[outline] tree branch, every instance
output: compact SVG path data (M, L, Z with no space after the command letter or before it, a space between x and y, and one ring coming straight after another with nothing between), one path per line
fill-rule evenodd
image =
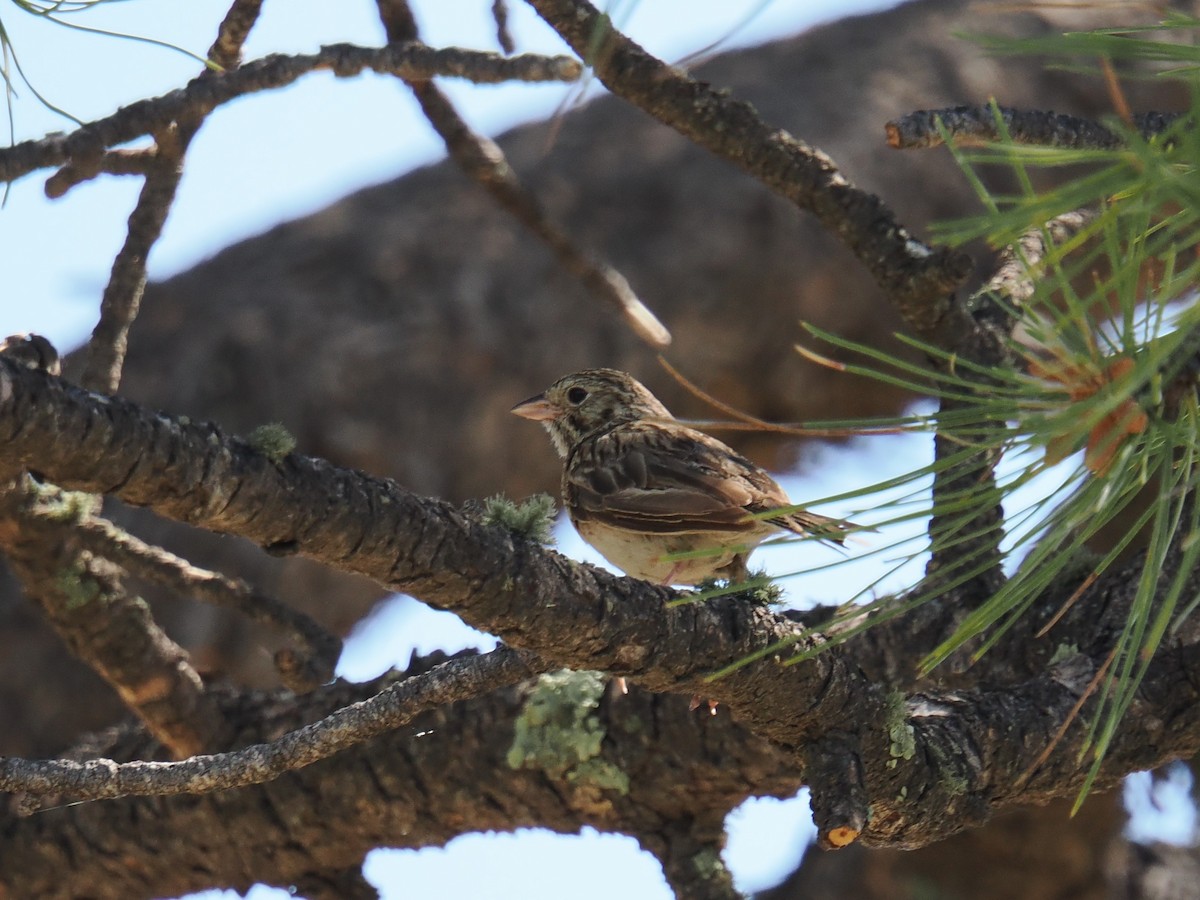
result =
M332 680L343 642L311 618L277 599L254 590L243 581L197 567L162 548L145 543L106 520L95 516L86 516L75 522L73 538L79 546L122 567L130 574L164 586L180 596L193 596L211 604L235 610L250 619L277 631L299 646L300 650L281 650L276 656L276 666L288 687L298 691L306 691Z
M979 106L960 106L936 110L918 110L886 124L887 144L896 149L926 148L939 146L944 142L937 124L940 119L943 128L960 146L1010 140L1014 143L1073 149L1117 150L1127 146L1124 136L1093 120L1050 112L983 105ZM1149 112L1134 116L1134 128L1147 140L1167 131L1183 114ZM997 125L997 113L1001 124Z
M584 0L530 0L532 6L590 66L607 88L700 145L733 164L800 207L813 213L825 228L843 242L868 269L915 333L926 341L954 350L973 329L973 323L949 295L968 278L972 264L965 254L946 248L930 248L908 233L879 198L852 185L827 155L763 121L751 106L690 77L660 61L613 28L611 21Z
M667 823L716 822L751 794L789 798L801 784L790 758L724 716L689 714L686 699L635 690L613 703L590 707L579 727L599 736L594 755L578 758L574 732L546 725L535 740L518 741L531 722L530 705L540 689L527 683L428 711L403 727L265 785L199 796L135 798L69 805L20 819L0 806L0 894L44 900L112 900L172 896L221 885L245 891L255 882L285 886L357 864L374 848L440 846L466 830L512 830L533 826L574 834L583 826L633 835L662 834ZM253 694L222 698L225 715L242 726L241 743L257 743L376 693L396 676L356 686L339 682L305 697ZM126 732L87 752L120 759L145 754L144 739ZM113 840L154 849L138 866L114 865ZM693 790L679 791L678 773L684 770L694 782Z
M455 612L516 648L531 650L549 665L605 670L628 676L651 690L705 695L719 701L755 732L800 754L812 742L840 733L859 759L871 814L859 839L873 845L920 846L983 819L993 809L1070 794L1081 782L1078 760L1089 703L1044 768L1028 780L1021 778L1071 713L1136 593L1137 577L1128 569L1099 578L1080 601L1089 610L1069 639L1084 655L1010 686L888 695L858 668L851 644L830 649L795 665L786 664L793 650L811 649L819 638L800 638L795 623L736 597L669 606L686 595L577 564L496 528L471 520L445 502L415 496L394 484L293 454L275 462L213 428L144 411L123 399L98 397L0 358L0 468L37 465L59 483L101 492L219 532L240 534L276 552L299 552ZM1105 788L1123 775L1200 749L1196 634L1179 634L1160 651L1146 676L1145 703L1109 748L1097 785ZM823 812L843 804L838 789L812 795L819 821L839 821ZM713 682L706 676L735 662L743 666ZM1194 573L1185 591L1200 591L1200 573ZM1053 609L1062 596L1046 599Z
M219 106L249 93L284 87L312 71L329 70L339 77L350 77L366 70L412 78L457 77L481 83L498 83L511 80L534 81L574 81L582 71L577 61L566 57L545 57L528 54L512 57L455 48L435 49L422 45L368 48L336 43L310 55L270 55L212 77L195 79L183 88L157 98L137 101L109 116L84 125L73 132L20 143L0 149L0 181L13 181L42 167L57 166L99 155L105 150L161 130L183 117L206 115Z
M145 176L154 163L157 153L153 148L137 150L108 150L97 156L66 164L47 180L44 190L49 199L58 199L64 196L73 188L102 174Z
M438 86L428 79L404 78L429 122L445 142L449 154L462 171L491 195L496 202L549 247L566 270L579 279L594 296L611 305L635 334L653 348L662 349L671 344L670 332L636 294L623 275L607 262L579 248L558 223L552 221L537 198L520 180L497 143L473 132ZM410 45L419 41L417 25L406 0L377 0L389 42Z
M176 758L185 758L210 748L225 737L225 725L185 651L156 626L144 601L127 593L118 570L105 560L82 551L75 543L74 519L87 514L94 498L43 488L26 475L0 492L0 545L28 595L42 606L47 619L72 652L99 673Z
M0 757L0 791L53 794L72 802L135 796L165 796L208 793L270 782L283 774L310 765L412 721L419 714L443 704L475 697L528 677L532 673L521 655L503 648L484 655L453 660L420 675L399 682L372 697L340 709L316 723L292 731L277 740L221 754L199 755L174 763L136 761L120 764L107 759L92 759L82 763L66 760L34 761Z
M219 27L217 36L208 53L209 60L223 69L232 69L240 66L243 45L261 12L262 0L234 0Z
M88 343L87 360L81 382L86 388L103 393L115 393L119 384L127 346L128 331L136 317L146 283L146 265L150 251L160 235L173 201L182 173L182 159L194 130L173 127L156 135L158 146L135 206L129 217L126 239L116 256L100 303L100 316Z

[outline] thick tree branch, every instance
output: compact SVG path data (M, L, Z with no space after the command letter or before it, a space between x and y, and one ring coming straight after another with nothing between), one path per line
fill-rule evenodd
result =
M538 685L525 684L454 704L441 704L402 727L268 784L196 797L134 798L64 806L21 819L0 807L0 896L66 900L86 896L101 900L172 896L218 885L245 890L255 882L284 886L357 864L373 848L440 846L464 831L536 827L574 834L583 826L635 835L662 834L668 823L717 822L750 794L789 797L801 784L789 757L723 716L693 716L683 698L634 691L613 703L590 707L581 726L601 735L596 754L574 755L574 734L548 726L535 741L520 741ZM225 715L243 726L239 743L258 743L369 696L388 683L351 686L340 682L301 699L256 694L223 699ZM147 754L144 739L130 734L87 752L120 759ZM114 839L154 850L138 866L114 865ZM678 773L685 771L695 787L680 791Z
M59 483L104 493L219 532L240 534L276 552L299 552L443 607L555 666L602 669L629 676L651 690L702 694L718 700L755 732L799 753L815 740L841 733L860 761L871 814L860 839L872 844L919 846L981 820L993 809L1068 794L1081 782L1077 759L1084 727L1074 724L1046 766L1029 780L1022 777L1065 721L1109 645L1114 615L1123 619L1137 580L1128 571L1101 578L1083 598L1097 631L1071 636L1083 654L1071 665L1063 664L1009 687L889 695L866 677L846 648L833 648L797 665L783 665L790 650L768 651L782 641L797 640L795 623L733 597L668 607L675 592L577 564L471 519L444 502L418 497L391 483L292 454L276 463L211 427L150 414L121 399L94 397L47 375L0 359L0 468L28 466L32 460ZM1132 716L1110 749L1097 784L1107 786L1129 771L1195 752L1200 746L1196 636L1182 633L1160 652L1147 676L1145 709ZM769 655L711 683L707 674L765 651ZM813 794L818 813L843 803L837 789Z
M970 275L971 261L959 251L928 247L908 233L879 198L852 185L827 155L763 121L752 107L663 63L613 28L611 21L585 0L530 0L532 6L591 67L608 89L754 177L801 208L812 212L826 229L841 240L868 269L915 333L927 341L954 350L973 330L973 323L950 295Z
M513 80L536 81L574 81L582 71L576 59L525 55L510 57L455 48L435 49L422 45L368 48L339 44L325 47L314 55L269 55L230 71L192 80L186 87L157 98L138 101L65 135L57 135L0 148L0 181L12 181L39 169L88 159L116 146L163 129L181 118L206 115L221 105L246 94L283 87L314 71L329 70L341 78L356 75L366 70L412 78L459 77L486 84Z

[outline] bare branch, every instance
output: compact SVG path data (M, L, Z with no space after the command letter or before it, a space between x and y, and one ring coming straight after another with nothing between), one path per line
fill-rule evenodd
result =
M209 50L208 57L211 62L224 69L234 69L240 65L242 48L261 11L262 0L234 0L222 22L218 30L218 36Z
M127 344L128 331L137 315L147 278L146 265L150 251L160 235L173 201L182 173L182 159L194 130L173 129L158 136L158 150L148 171L136 205L129 218L126 239L115 259L101 301L100 316L89 341L87 360L81 383L89 389L102 393L114 393L119 385Z
M523 655L503 648L484 655L449 661L425 673L397 683L369 699L342 708L318 722L292 731L275 741L221 754L194 756L176 763L136 762L119 764L103 758L80 763L65 760L35 761L8 758L0 759L0 791L54 794L76 801L119 798L126 796L200 794L267 782L286 772L301 768L412 721L416 715L439 705L471 698L531 676Z
M607 262L579 248L557 223L551 220L536 197L523 185L498 144L472 131L437 85L427 79L405 78L431 124L445 142L450 156L466 174L487 191L499 204L554 251L561 264L598 298L614 306L628 326L644 341L656 349L664 349L671 341L670 332L637 296L625 278ZM404 0L379 0L378 5L390 41L408 43L419 41L416 21Z
M928 247L908 233L879 198L850 184L827 155L763 121L752 107L663 63L612 27L610 19L585 0L529 0L536 10L593 68L607 88L705 148L731 162L801 208L811 212L861 260L915 333L931 343L953 350L973 332L974 325L950 295L965 280L971 271L970 258L955 250Z
M943 141L937 122L962 146L1011 139L1014 143L1074 149L1116 150L1127 145L1124 136L1093 120L1051 112L1000 107L995 110L990 105L961 106L937 110L918 110L886 124L887 144L896 149L939 147ZM1170 128L1183 114L1150 112L1133 116L1133 125L1143 138L1148 140ZM1003 131L997 124L997 111L1003 124Z
M212 77L195 79L185 87L162 96L133 103L107 117L87 124L66 135L57 135L0 148L0 181L13 181L40 168L62 165L97 155L110 148L162 130L181 118L204 116L221 105L246 94L283 87L314 71L329 70L340 77L349 77L367 70L417 79L439 76L463 78L481 83L498 83L506 81L574 81L582 73L578 61L567 57L546 57L529 54L511 57L454 48L437 50L421 44L366 48L345 44L325 46L316 55L270 55Z
M124 175L145 175L154 164L157 154L155 149L131 150L107 150L103 154L67 164L47 180L44 190L47 197L57 199L67 194L73 187L92 179L101 174Z
M515 44L508 28L508 9L506 0L493 0L492 13L496 27L498 44L507 55L515 52Z

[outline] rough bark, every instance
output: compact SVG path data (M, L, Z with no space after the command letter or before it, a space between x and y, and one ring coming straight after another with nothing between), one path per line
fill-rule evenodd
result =
M349 198L329 210L258 237L165 284L148 286L127 356L125 391L130 398L246 432L265 421L281 420L299 437L301 450L396 479L418 492L456 498L551 487L556 469L547 447L507 419L510 403L566 371L591 364L619 365L645 377L678 412L703 412L656 372L647 350L560 270L556 262L451 167L438 165ZM548 126L530 126L504 138L505 150L560 220L618 264L675 335L675 358L713 393L759 416L786 420L894 409L902 398L807 365L789 350L799 317L859 340L882 342L895 327L869 277L831 237L763 188L622 104L606 99L567 117L547 152ZM999 98L1004 104L1060 109L1091 117L1109 107L1094 85L1017 60L986 60L948 34L982 29L1039 32L1064 24L1061 11L995 16L949 0L928 0L880 16L834 24L798 39L717 59L700 76L753 102L765 117L829 152L856 181L881 194L911 228L962 211L971 197L943 153L893 153L882 150L882 122L909 110ZM65 661L60 646L10 586L0 596L0 752L46 752L116 713L90 674ZM192 801L117 801L4 822L5 840L43 839L93 861L93 878L118 877L104 856L135 845L113 843L130 820L147 822L146 841L165 859L188 863L187 842L237 813L246 814L245 840L257 837L255 809L306 810L319 783L303 773L243 797ZM233 572L312 611L341 632L381 593L375 582L336 575L312 562L265 558L249 541L218 540L139 516L139 528L198 562ZM156 613L204 664L252 681L272 679L254 634L239 622L193 607L177 614ZM325 889L339 866L353 866L369 842L397 845L400 824L394 810L381 812L327 859L280 859L278 872L224 872L228 885L263 876ZM955 839L905 857L914 873L948 871L943 860L966 852ZM721 606L716 621L697 622L695 634L764 626L735 607ZM877 657L866 653L862 672L903 669L903 650L892 643ZM796 448L757 440L745 445L761 459L783 464ZM1112 23L1112 9L1072 11L1070 27ZM134 891L156 879L179 890L147 853L143 882L119 882ZM1055 706L1071 693L1044 681L1032 699ZM25 885L36 885L68 857L52 855ZM1194 676L1186 660L1159 684L1181 684ZM844 867L867 871L849 855L812 855ZM996 662L1001 681L1037 670ZM694 672L654 686L692 691ZM1167 106L1171 99L1134 96L1135 106ZM777 738L797 724L773 722L767 728ZM1031 847L1041 840L1033 827L1019 831ZM586 820L577 815L559 820L570 831ZM713 802L731 803L746 781ZM351 797L363 789L339 783Z
M735 594L697 604L668 589L575 564L495 525L483 524L441 500L421 497L390 482L294 454L274 459L212 427L149 412L119 398L100 398L0 358L0 447L9 466L23 467L35 460L47 477L67 487L111 496L220 533L236 533L275 553L299 553L447 609L553 666L602 670L634 678L649 690L706 695L728 705L742 724L793 753L811 790L821 842L839 846L839 834L872 846L920 847L943 839L1010 806L1067 797L1084 782L1078 761L1095 699L1087 689L1136 595L1140 569L1136 564L1096 579L1056 627L1052 639L1033 640L1034 629L1056 611L1075 585L1056 584L1008 635L1008 651L975 667L961 691L926 687L908 694L868 677L854 643L833 647L807 660L788 659L821 639L799 635L793 622ZM1200 747L1196 694L1200 649L1194 625L1172 635L1147 669L1140 702L1113 740L1095 784L1107 788L1128 772L1193 755ZM939 602L948 623L967 598L948 591ZM1180 563L1176 552L1162 562L1163 591ZM748 659L757 660L710 682L707 675ZM1184 591L1200 590L1200 573L1190 573ZM1054 664L1048 657L1065 645L1076 649ZM1027 672L1008 683L1001 671ZM907 629L903 617L890 630Z

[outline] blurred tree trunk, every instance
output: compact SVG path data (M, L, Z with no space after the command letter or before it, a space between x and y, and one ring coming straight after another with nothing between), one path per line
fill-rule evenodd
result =
M352 195L332 207L230 248L191 271L149 288L133 333L122 392L134 399L245 433L263 422L280 421L297 437L299 451L395 478L416 491L461 499L553 489L558 470L547 442L507 414L511 405L565 372L595 364L632 370L680 415L708 415L661 372L649 351L563 271L545 249L449 163L442 163ZM907 398L806 363L793 350L803 319L862 343L887 344L900 323L888 317L869 277L843 248L790 205L625 104L604 98L555 122L519 128L500 140L513 164L572 235L610 258L675 335L669 358L707 390L755 415L780 421L894 412ZM1119 7L1003 11L959 0L923 0L884 13L837 22L787 40L705 62L699 75L751 101L765 117L831 154L850 178L882 196L913 229L973 210L973 194L944 150L898 153L883 146L883 122L911 110L985 101L1098 117L1112 108L1098 80L1044 71L1036 59L991 59L953 35L967 31L1022 35L1119 23ZM1103 860L1123 818L1115 797L1100 797L1068 823L1060 806L1011 814L982 829L916 853L852 850L810 855L792 880L771 897L1101 897ZM34 755L50 752L121 714L121 706L93 676L72 660L5 577L0 597L0 753ZM138 513L135 530L202 564L240 575L344 632L380 597L376 587L299 560L272 560L244 542L203 534ZM271 684L270 638L230 615L174 599L155 614L205 668ZM803 459L802 448L761 438L742 446L778 469ZM1129 85L1134 108L1175 108L1160 84Z

